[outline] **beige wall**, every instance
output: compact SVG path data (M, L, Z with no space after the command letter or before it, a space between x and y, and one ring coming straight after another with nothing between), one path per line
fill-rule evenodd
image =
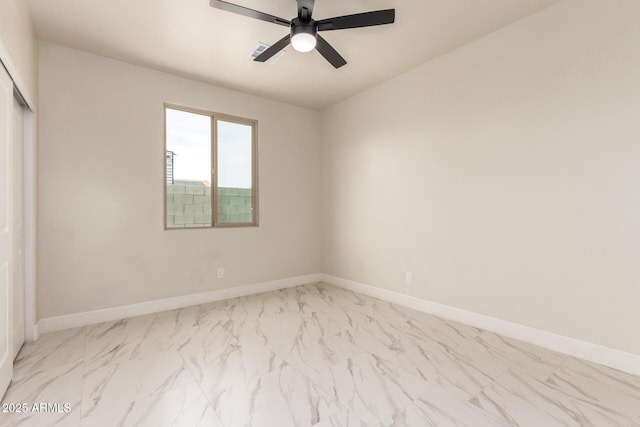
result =
M323 272L577 338L640 354L640 267L640 125L640 32L635 18L640 15L639 1L567 0L339 104L319 113L125 64L47 43L40 44L40 102L39 285L40 317L60 315L318 272ZM162 231L162 101L259 119L261 227L244 229ZM404 285L404 272L413 271L415 284ZM215 279L215 269L225 266L227 278ZM144 206L132 215L125 207L133 203Z
M37 42L32 25L26 0L0 0L0 57L8 68L11 75L32 108L36 108L33 102L37 102L38 69Z
M49 317L320 272L319 231L319 116L316 112L122 63L43 42L40 46L40 130L38 285L39 317ZM181 230L163 231L163 106L166 102L251 118L259 120L260 226L255 228ZM218 267L225 267L226 277L218 280L215 273ZM141 207L133 213L127 207L133 205Z
M567 0L337 105L323 112L323 272L557 333L640 354L640 25L640 1ZM413 271L415 284L404 285L404 272Z

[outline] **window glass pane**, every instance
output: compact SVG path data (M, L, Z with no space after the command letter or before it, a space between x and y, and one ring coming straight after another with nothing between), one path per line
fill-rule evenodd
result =
M166 108L166 134L167 218L167 228L178 228L211 226L211 129L211 120L210 116Z
M217 183L218 223L222 224L229 223L253 223L253 215L252 184L253 180L252 155L252 134L253 128L249 125L217 120Z

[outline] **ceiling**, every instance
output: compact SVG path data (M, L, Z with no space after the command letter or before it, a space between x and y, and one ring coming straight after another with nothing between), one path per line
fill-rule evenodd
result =
M405 71L507 25L558 1L550 0L316 0L313 17L317 19L388 8L396 8L396 22L390 25L357 29L323 32L323 36L349 63L337 71L316 52L300 53L288 47L284 56L275 64L254 63L248 55L260 42L273 44L287 33L287 28L209 7L209 0L28 0L36 31L39 38L115 59L136 64L318 110L323 109ZM296 15L296 0L230 0L237 4L288 19Z

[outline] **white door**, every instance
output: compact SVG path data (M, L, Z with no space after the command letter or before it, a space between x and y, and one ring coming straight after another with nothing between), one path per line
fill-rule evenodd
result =
M13 258L13 272L11 282L12 306L12 318L13 328L11 340L12 344L12 361L16 356L24 343L25 329L24 255L24 233L23 220L24 216L23 183L23 177L24 129L23 118L24 110L14 95L13 100L12 123L10 129L10 135L12 159L12 193L13 197L12 206L13 245L11 251Z
M11 284L13 266L12 247L13 243L12 205L12 160L10 130L12 124L13 94L13 83L2 66L0 66L0 397L4 394L11 380L13 371L13 350L11 342L12 328L12 314L10 309L12 305Z

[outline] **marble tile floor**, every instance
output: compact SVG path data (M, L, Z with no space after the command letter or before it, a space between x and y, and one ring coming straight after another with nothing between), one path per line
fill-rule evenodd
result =
M640 427L640 378L467 326L320 283L52 333L24 346L16 361L14 379L2 403L60 403L61 413L0 413L0 426L189 426L237 427L340 426L493 426L549 426ZM70 404L68 413L61 405Z

